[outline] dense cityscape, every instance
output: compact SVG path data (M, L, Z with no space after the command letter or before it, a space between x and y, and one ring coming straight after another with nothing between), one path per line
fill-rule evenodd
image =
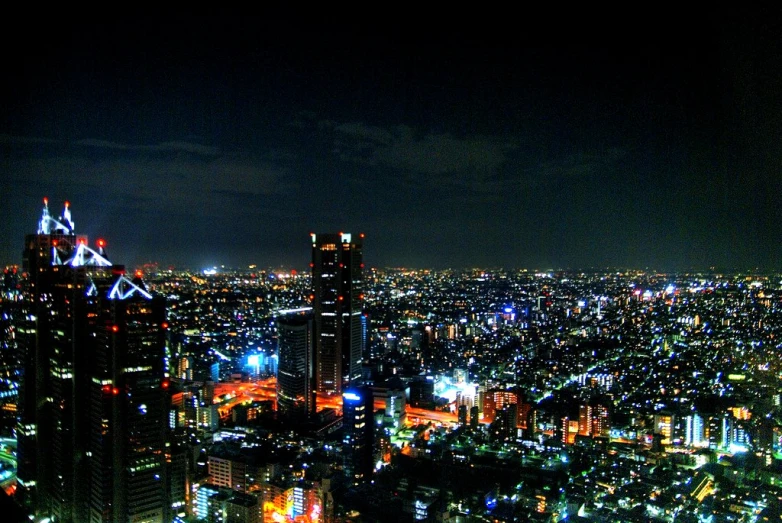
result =
M665 274L648 269L537 270L486 268L436 270L374 267L363 255L363 244L384 239L343 232L302 234L299 266L183 269L152 264L129 268L113 263L109 242L76 234L68 202L56 218L46 200L36 232L32 223L24 242L24 260L3 270L0 350L2 437L0 475L8 514L18 514L20 521L244 522L441 521L757 522L782 519L782 313L782 274L712 269Z

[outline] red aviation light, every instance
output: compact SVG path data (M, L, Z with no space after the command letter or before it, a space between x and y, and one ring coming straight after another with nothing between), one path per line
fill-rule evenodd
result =
M112 394L116 396L117 394L118 396L120 392L119 388L115 387L112 390Z
M314 294L310 294L309 298L310 300L314 300L315 299L315 295Z
M360 295L359 293L359 298L360 300L364 300L364 295L362 292Z
M361 263L360 266L360 268L364 268L364 263Z
M161 388L164 389L168 389L170 385L170 381L168 379L164 379L161 383Z
M105 247L106 243L104 239L98 239L97 242L98 247L102 248Z
M338 301L342 301L344 300L344 296L339 295L341 296L338 297Z
M136 278L141 278L143 277L143 273L140 269L135 271L134 276Z
M44 197L43 199L44 205L48 206L48 197Z
M310 268L314 268L314 263L312 262L309 264Z
M109 385L105 385L103 386L102 387L102 392L107 394L111 393L111 386Z
M339 266L340 268L344 268L344 264L342 263L340 263Z
M164 329L168 329L169 327L169 326L168 322L164 322L161 324L161 328Z
M363 239L364 237L365 239L365 235L364 233L360 233L359 237Z
M66 208L69 207L70 204L69 201L66 200L65 202L65 206Z
M57 239L53 239L55 240L52 240L52 245L56 247L58 244L59 243Z
M81 245L86 245L87 242L86 239L82 238L80 239L79 239L78 243Z
M291 271L291 275L293 276L297 275L297 271L296 269L292 269Z
M115 333L119 332L119 326L117 325L112 325L111 330Z

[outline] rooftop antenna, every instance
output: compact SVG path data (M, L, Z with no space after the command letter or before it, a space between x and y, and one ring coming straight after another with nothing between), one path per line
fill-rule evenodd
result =
M43 201L44 205L41 218L38 229L38 234L50 234L50 229L49 224L50 218L48 206L48 198L44 196Z

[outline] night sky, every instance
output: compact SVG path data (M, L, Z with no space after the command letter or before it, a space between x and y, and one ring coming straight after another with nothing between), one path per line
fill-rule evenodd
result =
M754 12L594 13L562 23L557 12L515 18L498 13L450 25L444 19L413 24L373 22L356 28L325 19L318 27L293 20L177 18L89 24L21 22L3 35L4 69L0 115L0 263L20 263L24 234L34 232L45 195L58 215L65 199L71 202L77 232L107 239L110 259L130 266L149 261L197 268L213 264L305 267L309 260L309 232L364 232L366 261L373 266L442 267L499 266L529 268L647 267L662 270L725 268L777 270L782 266L782 36L778 8Z

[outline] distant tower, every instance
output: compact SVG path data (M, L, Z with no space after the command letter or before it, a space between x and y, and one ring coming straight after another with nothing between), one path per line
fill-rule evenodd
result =
M318 393L339 394L349 385L361 378L362 345L363 262L362 257L363 233L356 238L350 234L341 233L337 234L312 234L312 261L313 303L316 343L316 386Z
M88 246L87 237L75 235L68 203L60 219L50 217L46 200L37 233L25 237L24 268L28 275L24 291L25 322L20 328L20 342L25 352L20 394L20 420L17 428L19 457L18 492L24 501L36 514L64 522L109 522L124 517L132 521L167 522L165 467L166 406L168 381L165 372L165 301L148 293L140 279L128 280L122 266L112 264L105 256L101 239L94 249Z
M277 397L278 411L283 418L300 420L314 414L316 409L316 402L314 386L314 348L313 321L310 316L290 315L278 319L278 360L277 383Z
M343 392L343 451L345 462L345 474L349 483L358 484L369 480L373 470L374 418L374 400L372 390L367 387L352 387Z

